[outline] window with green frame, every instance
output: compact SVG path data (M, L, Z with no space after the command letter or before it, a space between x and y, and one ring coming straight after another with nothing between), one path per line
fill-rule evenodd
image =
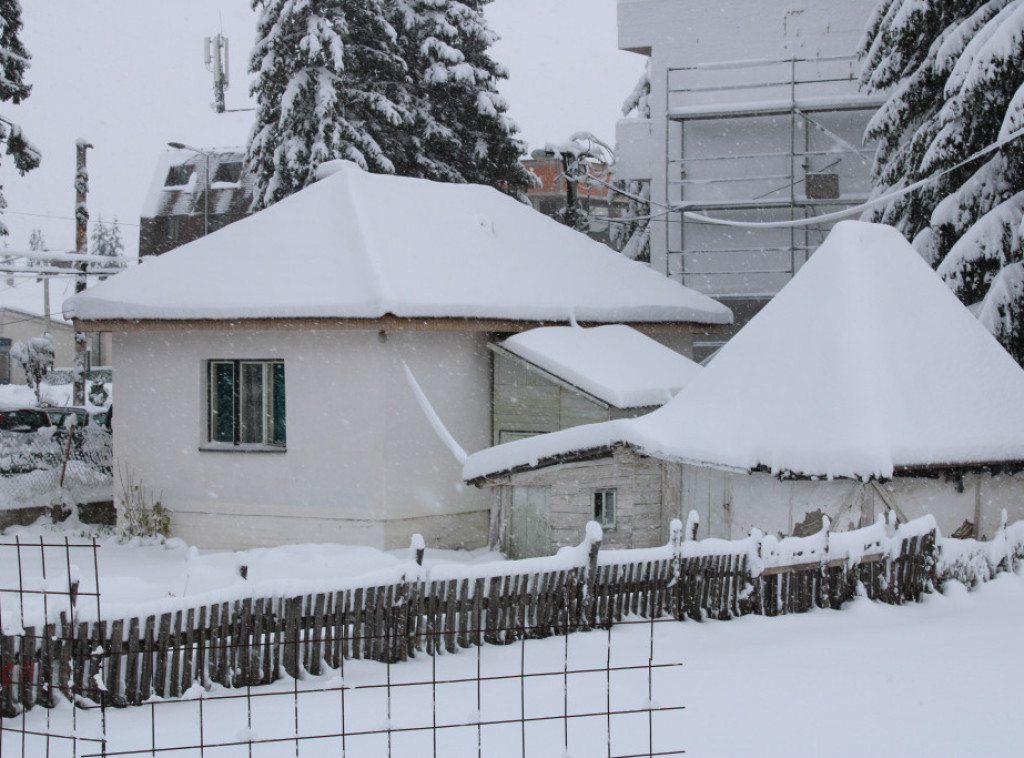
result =
M286 441L285 382L284 362L280 360L210 360L208 365L209 409L208 441L235 444L284 446Z

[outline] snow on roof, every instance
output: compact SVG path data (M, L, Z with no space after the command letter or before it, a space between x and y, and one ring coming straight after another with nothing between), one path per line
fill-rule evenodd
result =
M338 166L334 173L269 208L129 270L65 302L66 312L84 320L127 319L195 319L310 318L449 317L552 321L729 323L732 313L725 306L680 285L488 187L442 183L367 173L350 164Z
M500 345L508 351L615 407L626 408L662 405L678 393L702 368L697 363L628 326L614 324L590 328L576 326L536 328L510 337Z
M45 316L43 282L35 277L23 274L15 274L12 280L0 278L0 308L10 309L41 318ZM70 276L50 277L50 313L52 321L56 323L68 324L61 312L61 302L74 293L74 279Z
M776 473L859 478L891 476L896 468L977 464L1024 460L1024 372L960 302L896 230L885 226L849 221L840 223L790 283L722 349L714 361L667 405L643 417L581 427L510 443L471 455L463 471L467 481L574 451L625 443L655 457L739 470L764 467Z

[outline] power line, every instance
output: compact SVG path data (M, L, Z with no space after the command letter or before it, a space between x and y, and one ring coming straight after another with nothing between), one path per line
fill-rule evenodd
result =
M19 211L4 210L2 215L17 215L69 221L77 221L74 217L63 216L54 214L38 213ZM119 226L140 227L140 223L124 222L115 220L109 222L89 219L88 223L92 225L99 224L110 226Z
M976 152L952 166L902 188L892 191L861 204L840 211L799 219L784 221L758 222L741 221L717 218L676 207L686 220L722 226L746 228L795 228L821 222L837 221L872 209L922 188L929 183L949 174L1023 136L1024 129L1020 129Z

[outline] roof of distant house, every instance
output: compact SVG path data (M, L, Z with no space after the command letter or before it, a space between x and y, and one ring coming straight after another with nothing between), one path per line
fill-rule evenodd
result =
M7 279L0 279L0 308L13 310L42 319L45 315L44 300L44 282L31 275L18 273ZM65 326L69 325L61 312L61 304L64 299L74 293L74 279L70 276L51 277L49 282L50 314L52 321Z
M625 322L718 324L731 322L730 309L653 271L556 222L492 188L367 173L348 162L336 161L326 167L330 175L267 209L149 261L66 301L66 312L84 320L182 320L292 318L426 318L495 319L535 322Z
M700 365L649 337L625 325L615 324L583 329L578 326L537 328L514 335L500 344L504 349L611 405L620 408L632 408L661 405L667 402L701 370Z
M470 456L463 473L470 480L563 457L568 453L627 444L650 456L741 471L764 469L781 474L850 478L889 477L898 469L938 468L1024 461L1024 372L894 228L853 221L840 223L789 284L721 350L713 362L665 406L643 417L585 426L497 446Z
M161 154L141 214L141 218L154 218L162 216L203 215L205 208L206 173L208 160L210 179L210 215L246 214L252 199L253 178L243 170L245 151L240 148L212 148L201 154L188 149L169 151Z

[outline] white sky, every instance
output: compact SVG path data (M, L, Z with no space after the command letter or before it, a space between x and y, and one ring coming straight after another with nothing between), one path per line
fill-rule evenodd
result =
M249 112L217 114L210 108L212 78L202 63L203 38L222 29L231 43L228 108L248 107L247 59L256 24L249 0L33 0L23 2L23 40L34 58L28 76L34 92L22 105L0 104L0 114L17 122L43 153L42 167L20 178L4 155L0 175L8 205L3 218L11 232L6 244L13 250L26 249L32 228L41 228L50 249L70 249L74 245L73 180L76 139L83 137L94 145L88 159L91 180L89 202L93 219L120 220L129 254L137 250L138 217L158 155L173 140L201 147L244 145L253 116ZM642 70L642 58L616 49L615 0L495 0L487 12L492 26L503 39L492 48L494 56L508 67L511 75L503 91L531 149L564 140L574 131L587 130L612 143L618 110Z

